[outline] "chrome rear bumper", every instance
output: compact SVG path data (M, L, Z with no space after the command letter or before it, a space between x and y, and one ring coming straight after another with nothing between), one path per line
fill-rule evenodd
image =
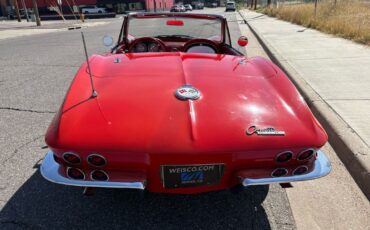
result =
M87 180L75 180L67 178L59 173L60 165L54 159L52 151L48 151L40 167L41 175L47 180L54 183L72 186L87 187L96 187L119 188L135 189L144 190L145 188L145 183L140 181L136 182L97 181ZM318 151L313 171L307 174L296 176L274 177L253 179L249 178L245 178L241 179L242 184L243 186L262 185L274 183L286 183L300 181L310 180L318 178L323 177L329 174L331 170L331 166L330 162L326 156L322 151Z
M331 170L331 166L330 162L326 156L323 152L319 150L317 153L317 157L314 164L314 170L308 174L293 176L276 177L255 179L245 178L241 180L243 186L262 185L274 183L285 183L301 181L316 179L322 177L323 177L329 174Z
M144 190L145 186L144 182L118 182L102 181L80 180L75 180L67 178L63 176L59 173L59 169L60 165L54 160L53 153L52 151L48 151L40 167L41 175L47 180L54 183L73 186L86 187L99 187L116 188L120 188L137 189Z

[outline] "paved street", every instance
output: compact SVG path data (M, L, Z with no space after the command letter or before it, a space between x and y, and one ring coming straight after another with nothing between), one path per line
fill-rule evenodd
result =
M326 145L324 149L333 162L333 172L330 176L304 185L300 183L293 184L292 188L283 189L278 185L249 187L242 193L234 194L229 191L224 191L195 195L169 195L144 193L136 191L113 189L97 189L95 196L87 197L82 195L82 189L53 184L43 179L38 170L39 164L46 152L44 140L44 135L51 120L61 103L75 73L84 59L80 30L61 30L54 32L0 40L0 165L0 229L189 229L296 229L298 220L299 226L308 227L310 223L302 223L305 215L317 222L316 226L334 228L329 222L348 221L342 218L347 214L351 216L349 223L362 227L365 223L363 215L369 213L362 194L330 146ZM102 37L109 34L117 39L122 20L118 18L105 24L83 29L87 41L89 53L100 53L108 51L102 44ZM247 49L248 56L267 56L256 39L237 13L226 13L234 45L241 34L249 36L250 44ZM320 204L324 205L327 199L330 206L324 209L326 213L337 212L339 217L322 218ZM222 8L204 10L203 12L224 13ZM344 205L339 211L335 211L340 204Z

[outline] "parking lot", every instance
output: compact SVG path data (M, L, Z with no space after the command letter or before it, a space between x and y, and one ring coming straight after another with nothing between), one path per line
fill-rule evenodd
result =
M284 189L279 185L248 187L245 191L236 194L230 191L222 191L196 195L172 195L148 193L130 190L110 189L97 189L95 196L82 196L82 189L53 184L43 179L39 171L39 165L47 150L44 141L44 135L49 124L60 105L75 73L84 59L80 30L64 30L58 32L38 34L22 37L0 40L0 165L0 229L159 229L297 229L297 221L302 221L303 213L320 211L318 205L309 206L309 211L304 206L312 202L326 202L336 210L341 205L349 208L337 214L341 217L348 214L351 219L350 223L360 227L367 223L363 221L369 211L364 204L363 196L329 144L324 148L333 162L334 173L320 182L313 182L305 187L293 184L293 188ZM83 29L86 38L89 54L108 52L107 48L102 45L102 36L107 35L118 37L122 19L118 17L104 24ZM224 14L228 19L231 36L234 45L241 34L249 36L250 44L247 49L247 54L251 56L259 55L267 57L265 52L236 12L224 13L222 8L203 10L207 12ZM318 226L329 226L332 220L318 217ZM310 185L318 189L313 196ZM344 202L338 200L342 196L348 196ZM305 203L300 200L301 196L306 199ZM337 189L346 188L332 194ZM237 48L244 53L244 48ZM323 210L330 212L330 207ZM358 207L348 207L354 205Z

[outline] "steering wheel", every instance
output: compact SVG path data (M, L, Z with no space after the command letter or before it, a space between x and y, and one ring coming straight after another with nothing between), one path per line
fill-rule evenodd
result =
M206 39L192 39L185 43L182 49L184 52L188 52L189 49L196 46L206 46L211 48L215 51L216 55L218 53L220 53L220 51L219 47L216 42Z
M167 51L167 47L166 46L160 39L152 37L144 37L136 39L135 40L131 42L131 43L128 47L128 52L131 53L132 53L136 45L142 42L145 43L151 42L154 43L158 44L158 45L160 48L161 52L163 52Z

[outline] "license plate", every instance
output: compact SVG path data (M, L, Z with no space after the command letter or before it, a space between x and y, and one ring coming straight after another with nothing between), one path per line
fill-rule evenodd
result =
M211 185L218 184L223 174L223 170L224 166L223 164L204 164L200 165L165 165L161 166L163 185L166 188L173 188L190 187L206 185Z

